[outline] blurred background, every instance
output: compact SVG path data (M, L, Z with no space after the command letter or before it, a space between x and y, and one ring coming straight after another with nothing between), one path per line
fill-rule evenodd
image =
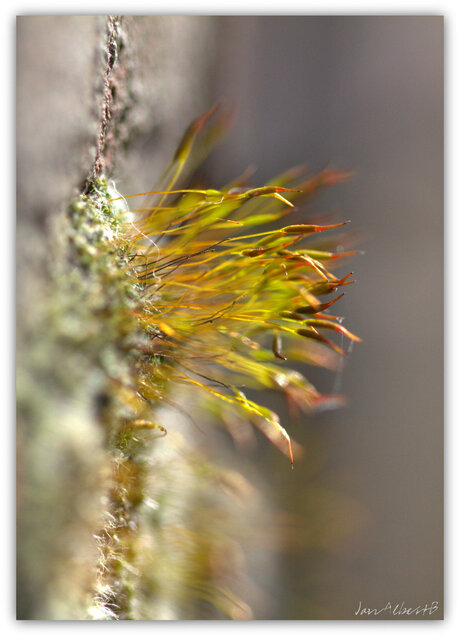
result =
M124 18L133 67L133 106L125 148L115 172L117 189L125 194L147 190L165 164L190 120L217 100L236 104L236 119L229 136L206 162L204 173L211 186L219 187L253 164L257 169L252 182L259 184L290 167L304 162L312 171L330 165L355 172L354 180L331 189L312 203L311 213L332 212L340 219L351 219L366 254L353 259L355 286L349 286L337 312L346 317L346 326L363 339L348 355L342 374L309 368L303 370L321 392L343 392L349 400L346 407L291 421L282 401L270 394L262 400L280 414L287 430L306 451L292 472L277 449L261 438L256 452L241 460L241 471L256 471L273 517L274 545L269 564L249 555L250 574L270 598L259 619L353 619L359 604L373 609L399 602L412 607L443 599L443 18L438 16L286 17L219 17L149 16ZM18 245L19 284L26 291L34 282L21 264L40 259L40 238L46 234L48 220L81 183L89 164L88 143L94 137L91 72L96 68L94 49L105 24L100 17L20 17L18 20L17 53L18 226L22 237L32 237L35 248L22 258L27 240Z
M318 605L311 613L350 619L360 599L366 606L379 608L389 601L404 600L408 606L442 598L443 296L443 22L441 17L297 17L229 18L220 20L219 62L215 76L216 94L234 98L239 108L235 127L215 169L216 180L254 162L261 180L283 170L284 166L304 162L317 169L328 163L356 172L355 181L331 191L317 202L318 209L333 210L363 232L365 255L353 261L356 284L348 289L340 309L349 325L364 341L353 349L343 373L342 390L349 398L348 408L287 425L295 438L306 447L307 455L291 476L281 468L265 473L280 502L289 502L289 509L308 513L309 502L300 488L314 481L318 488L343 495L342 507L334 507L334 499L322 499L320 535L327 536L336 527L350 526L351 541L336 545L333 553L307 550L282 561L281 606L289 617L302 617L312 596ZM315 382L323 391L331 391L336 380L327 373ZM363 516L361 531L351 533L356 516ZM344 504L350 497L358 510ZM325 454L321 462L314 455Z

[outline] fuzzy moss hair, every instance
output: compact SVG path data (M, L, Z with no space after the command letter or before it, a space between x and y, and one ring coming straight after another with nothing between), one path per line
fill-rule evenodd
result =
M199 601L215 608L218 616L246 619L252 617L248 601L238 596L238 558L230 569L235 577L217 572L215 554L234 545L234 501L250 500L251 487L241 477L210 462L187 443L187 437L165 413L165 406L189 417L201 395L201 407L241 445L253 427L261 430L294 464L296 448L275 412L247 397L247 389L275 390L284 394L290 406L303 411L340 403L343 397L322 395L301 373L288 367L294 361L332 368L345 353L329 334L358 340L329 309L342 297L341 289L351 283L350 274L337 278L331 267L348 259L354 252L338 252L314 239L342 226L344 222L321 225L307 222L285 223L283 219L322 189L348 179L350 175L331 169L305 176L300 168L291 170L260 187L249 187L246 174L220 189L184 188L183 184L228 125L229 116L215 107L190 124L169 167L152 192L123 197L102 177L92 179L59 220L49 261L50 288L41 306L27 322L27 335L18 353L18 418L35 423L22 429L19 441L23 475L20 481L19 581L24 586L22 615L45 619L132 619L189 618L196 615ZM212 498L224 502L219 523L210 515ZM130 210L126 202L144 196L144 202ZM337 290L337 297L322 299Z

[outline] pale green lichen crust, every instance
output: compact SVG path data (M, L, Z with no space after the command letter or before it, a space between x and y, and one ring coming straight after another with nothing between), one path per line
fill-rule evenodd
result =
M110 384L130 384L135 360L131 345L138 329L131 312L139 302L137 282L129 274L129 264L117 241L125 212L110 202L111 194L105 181L100 179L89 194L78 196L58 219L51 235L46 272L41 274L42 285L36 288L36 296L30 300L30 312L18 317L23 329L17 357L18 443L18 616L48 619L81 619L87 617L97 575L98 551L93 535L103 522L101 515L102 503L111 489L112 456L119 419L129 416L111 398Z

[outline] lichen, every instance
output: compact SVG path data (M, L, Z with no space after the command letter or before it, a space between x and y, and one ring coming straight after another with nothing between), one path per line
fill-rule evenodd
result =
M101 525L101 503L112 487L112 451L115 433L121 419L127 416L127 410L113 400L112 384L130 384L134 365L131 342L139 331L132 318L132 312L138 302L138 284L126 274L126 257L116 245L123 211L110 201L108 184L100 178L89 194L76 197L57 220L51 236L45 292L35 299L30 314L24 318L25 336L18 345L18 409L20 470L18 511L19 521L18 553L20 557L18 576L21 592L19 596L19 615L45 618L86 617L96 575L97 555L93 534Z

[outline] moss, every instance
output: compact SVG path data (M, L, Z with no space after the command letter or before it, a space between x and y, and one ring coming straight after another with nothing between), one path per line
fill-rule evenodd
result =
M208 560L216 533L209 534L213 509L205 510L196 494L216 485L203 482L202 461L187 457L191 447L178 436L168 436L167 449L154 441L167 430L141 418L150 416L150 405L165 381L158 375L153 386L146 388L142 400L132 396L138 382L143 380L142 364L148 363L150 370L160 367L164 356L141 348L160 332L153 324L141 326L134 315L141 302L142 285L132 273L130 257L123 242L124 210L115 204L113 190L101 173L112 169L129 105L123 97L116 52L127 55L118 17L107 18L106 63L102 91L102 110L94 163L82 191L56 219L49 234L45 271L29 279L38 284L22 307L30 308L21 319L22 335L17 347L18 463L18 619L176 619L197 616L196 598L218 599L232 611L234 602L226 601L226 592L214 594ZM162 413L163 419L178 428L177 417ZM230 507L229 521L237 518Z
M166 174L167 186L154 194L161 195L150 215L131 224L116 202L122 200L105 179L93 177L58 220L52 234L48 264L48 286L27 318L27 338L22 342L19 360L19 394L21 474L20 491L19 583L22 587L20 616L47 619L142 619L211 617L213 612L240 619L252 617L249 606L236 596L244 561L239 544L232 539L241 531L240 489L231 475L214 467L195 451L198 445L189 429L198 389L204 399L205 415L215 415L236 441L250 424L259 429L293 461L291 441L275 413L247 398L240 387L280 390L292 404L306 411L339 398L322 396L299 372L277 366L277 359L294 361L310 349L298 341L316 339L339 355L343 351L313 328L331 329L358 340L338 322L316 316L323 305L312 296L349 284L348 276L338 280L320 261L331 254L287 249L312 234L341 226L296 225L254 234L239 234L242 229L282 218L293 205L281 192L299 203L317 189L348 177L328 170L315 177L281 175L270 185L252 189L172 190L201 128L218 110L214 108L190 125ZM152 238L169 233L158 258L152 262ZM228 119L224 113L210 130L217 134ZM189 418L180 437L179 411ZM164 448L154 441L173 429ZM179 192L186 196L161 205ZM176 415L167 414L166 405L175 407ZM226 498L238 500L236 509ZM250 490L243 484L245 499ZM351 252L331 256L351 256Z

